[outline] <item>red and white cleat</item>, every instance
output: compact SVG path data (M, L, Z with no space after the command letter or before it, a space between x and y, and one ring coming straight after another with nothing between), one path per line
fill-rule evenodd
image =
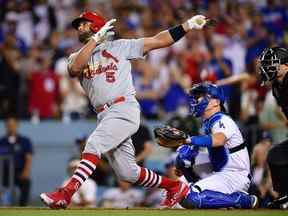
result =
M42 193L41 192L40 197L43 203L47 206L52 209L65 209L70 204L71 200L71 198L69 194L64 188L59 188L61 189L57 189L55 192L47 193Z
M167 190L166 197L162 202L161 205L160 203L161 208L171 208L175 205L183 200L189 191L189 187L184 183L182 182L178 182L180 183L176 186Z

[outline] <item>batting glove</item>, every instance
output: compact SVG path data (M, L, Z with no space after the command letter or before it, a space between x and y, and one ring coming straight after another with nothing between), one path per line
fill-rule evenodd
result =
M187 20L187 22L190 30L191 29L197 29L199 30L203 28L207 22L207 18L205 16L201 15L196 15L191 18Z
M100 43L105 40L110 36L114 35L115 34L112 30L111 32L110 30L115 27L112 25L115 21L116 23L116 19L112 19L105 23L105 24L100 30L91 37L96 43Z

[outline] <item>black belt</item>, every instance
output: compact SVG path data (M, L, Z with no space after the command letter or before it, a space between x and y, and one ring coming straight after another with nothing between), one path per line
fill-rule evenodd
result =
M250 181L252 180L252 176L253 175L249 174L247 176Z
M229 153L231 154L239 151L245 148L246 147L245 143L243 143L235 147L229 149Z

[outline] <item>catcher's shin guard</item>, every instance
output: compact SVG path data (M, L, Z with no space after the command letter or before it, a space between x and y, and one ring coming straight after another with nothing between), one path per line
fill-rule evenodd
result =
M207 190L205 190L201 192L196 192L192 190L191 189L189 193L187 196L180 204L185 208L213 209L224 208L242 208L247 209L254 208L257 204L258 199L254 196L251 196L245 193L241 192L235 192L231 194L227 194L215 191Z

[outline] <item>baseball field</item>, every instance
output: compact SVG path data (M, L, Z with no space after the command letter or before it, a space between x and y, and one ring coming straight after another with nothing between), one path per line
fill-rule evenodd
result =
M44 208L0 208L0 216L115 216L176 216L288 216L288 211L280 210L182 210L174 209L170 210L166 209L159 210L159 209L106 209L78 209L56 210L52 210Z

